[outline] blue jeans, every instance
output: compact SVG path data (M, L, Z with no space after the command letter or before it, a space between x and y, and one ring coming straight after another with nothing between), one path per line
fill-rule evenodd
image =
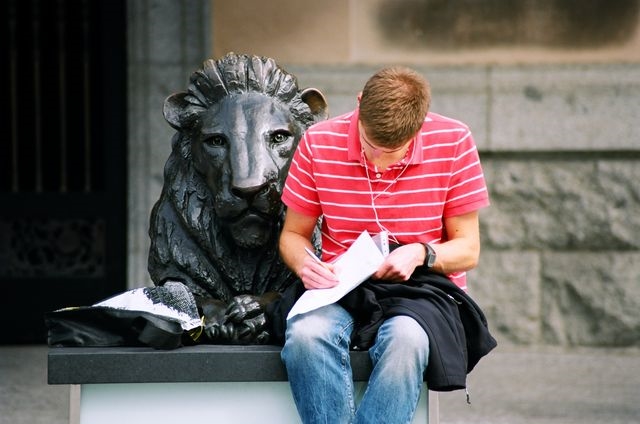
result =
M282 359L286 367L296 407L303 423L342 424L382 423L390 424L411 422L417 405L429 354L429 339L422 327L412 318L405 316L396 316L385 321L380 327L374 344L369 351L373 368L366 390L360 403L356 407L349 353L350 338L354 325L353 317L341 306L333 304L295 317L288 321Z

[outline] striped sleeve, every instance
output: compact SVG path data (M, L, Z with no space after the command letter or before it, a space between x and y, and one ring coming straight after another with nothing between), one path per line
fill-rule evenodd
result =
M444 217L457 216L480 209L489 205L489 199L483 172L477 149L470 131L467 129L461 135L458 141L454 160L452 165L450 181L444 211Z

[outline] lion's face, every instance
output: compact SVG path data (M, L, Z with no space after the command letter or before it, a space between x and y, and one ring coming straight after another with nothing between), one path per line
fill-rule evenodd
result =
M304 129L294 118L288 107L272 97L259 93L240 93L230 95L211 107L202 115L198 134L192 134L191 150L195 168L204 178L214 197L212 201L217 219L221 221L223 231L228 231L236 244L248 248L262 247L274 235L283 207L279 200L291 158Z
M173 192L174 200L195 239L212 241L211 251L226 254L218 243L233 244L250 252L243 252L246 257L253 255L253 250L260 248L271 251L277 244L278 231L283 217L283 206L280 197L292 155L304 131L312 124L328 116L327 102L321 92L315 88L299 89L296 78L279 67L273 59L230 53L217 61L205 60L203 68L191 74L188 92L174 93L165 100L163 112L168 123L179 132L174 137L172 156L165 167L166 181L162 191Z

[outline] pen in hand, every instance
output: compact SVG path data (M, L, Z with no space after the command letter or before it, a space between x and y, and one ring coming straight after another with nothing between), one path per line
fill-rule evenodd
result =
M328 270L332 271L331 270L316 254L307 247L303 248L305 249L306 253L314 259L314 261L320 264Z

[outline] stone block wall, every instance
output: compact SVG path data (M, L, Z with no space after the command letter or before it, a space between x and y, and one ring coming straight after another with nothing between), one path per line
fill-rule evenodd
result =
M640 337L640 243L637 236L640 232L640 155L597 155L561 154L556 157L535 154L510 156L484 154L483 159L486 176L492 199L492 206L481 214L483 245L481 264L471 275L471 293L484 308L492 324L506 340L517 343L593 346L620 346L639 345Z

